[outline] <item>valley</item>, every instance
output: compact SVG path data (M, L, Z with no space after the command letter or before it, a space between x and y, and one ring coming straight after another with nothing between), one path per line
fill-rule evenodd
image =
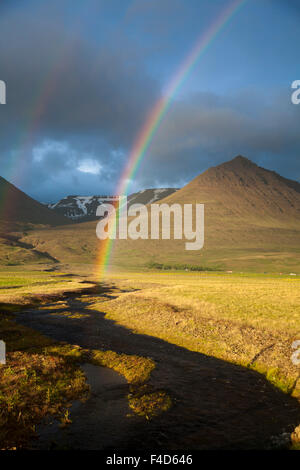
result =
M105 274L96 262L103 245L96 237L96 219L78 223L33 200L7 182L2 182L2 191L11 192L15 202L14 211L3 209L0 242L0 336L7 344L7 364L1 367L0 397L2 408L0 434L3 449L106 449L113 445L120 449L129 449L138 445L142 449L266 449L299 447L300 398L299 367L291 362L292 345L300 336L299 268L300 264L299 226L300 195L299 184L259 167L244 157L237 157L231 161L209 169L182 188L171 192L158 202L170 204L205 203L205 247L198 251L185 251L185 240L116 240ZM165 191L136 194L130 201L148 204ZM32 399L37 403L33 409L30 405Z
M184 240L135 240L116 240L110 261L112 267L126 269L144 269L149 263L184 264L219 270L224 270L278 273L299 272L300 264L300 184L295 181L288 180L273 172L259 167L246 158L239 156L232 160L211 168L197 177L187 185L158 201L170 205L195 203L204 204L204 248L197 251L186 251ZM56 226L42 225L33 225L25 230L20 223L18 230L20 242L30 244L38 251L43 252L62 263L93 263L101 249L101 243L96 236L97 221L77 223L75 227L70 220L64 217L65 223ZM150 201L148 195L144 201L141 199L132 201L146 204Z
M57 456L56 451L94 451L99 466L122 465L139 468L168 465L202 468L206 456L239 458L244 450L259 463L255 451L267 451L267 459L282 457L285 468L300 448L300 183L299 82L295 46L300 40L300 0L100 0L11 1L0 1L0 218L0 444L1 456Z
M67 374L64 380L67 386L77 369L78 378L85 363L112 368L126 379L122 386L114 385L114 380L95 389L93 376L89 378L89 388L80 380L66 403L64 388L50 409L45 408L44 415L32 413L30 423L37 425L29 441L25 439L26 428L13 436L8 433L5 439L8 446L47 449L64 448L103 449L112 444L121 449L133 449L138 441L140 448L188 449L283 448L297 445L297 432L293 432L300 420L298 368L290 362L291 345L299 332L299 280L286 277L259 275L226 275L219 273L200 273L118 272L109 276L99 284L85 268L79 275L73 265L73 274L44 272L42 279L38 271L24 272L2 272L0 300L6 315L1 321L1 336L8 344L8 366L14 382L15 412L7 417L10 430L15 428L14 420L19 413L26 415L26 403L17 398L18 390L26 397L17 359L20 355L47 361L59 361L61 373ZM36 380L46 390L48 385L43 370L37 365L28 363L27 368L35 367ZM108 442L112 423L119 429ZM22 331L25 342L18 338L17 331ZM286 319L286 311L290 312L288 325ZM81 396L83 401L71 406ZM0 370L5 377L6 366ZM95 422L95 412L100 414Z

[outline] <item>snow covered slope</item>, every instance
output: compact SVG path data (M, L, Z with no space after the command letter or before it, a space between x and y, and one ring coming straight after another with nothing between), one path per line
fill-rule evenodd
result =
M67 196L56 203L47 205L49 208L75 221L87 221L96 219L96 211L98 206L103 203L118 201L118 196L98 196ZM155 189L146 189L133 194L128 197L128 206L138 203L143 204L147 204L156 202L164 198L177 191L177 188L159 188Z
M105 202L110 202L118 201L118 197L105 195L107 196L68 196L62 199L54 204L49 204L48 207L53 210L73 220L82 221L92 220L96 218L96 213L97 207L101 204Z

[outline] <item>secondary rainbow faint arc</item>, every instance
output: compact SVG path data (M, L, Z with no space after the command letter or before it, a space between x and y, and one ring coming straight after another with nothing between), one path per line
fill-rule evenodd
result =
M38 134L38 130L41 123L43 114L47 111L47 108L51 99L58 87L60 78L64 70L67 70L71 57L67 52L72 49L74 44L74 39L70 41L62 44L45 80L38 89L35 98L31 107L28 111L26 121L26 125L20 136L17 149L11 156L11 163L8 172L9 181L13 181L19 186L26 172L26 157L33 145L35 136ZM0 218L5 218L5 214L15 207L12 199L8 200L5 190L1 195L0 206ZM82 18L81 11L78 10L72 30L72 38L76 37L76 30L80 27ZM94 17L94 11L90 13Z
M119 182L116 193L121 196L126 195L129 184L135 175L151 142L171 104L173 99L177 92L202 56L218 35L232 18L248 0L234 0L225 8L204 34L202 34L169 83L165 93L155 104L146 119L135 141L129 156L127 164ZM113 247L113 240L109 239L101 242L97 263L97 272L101 277L106 273Z

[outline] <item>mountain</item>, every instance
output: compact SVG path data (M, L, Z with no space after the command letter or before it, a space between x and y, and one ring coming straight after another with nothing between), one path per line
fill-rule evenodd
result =
M81 221L95 220L97 219L96 214L97 207L104 202L114 202L119 196L95 196L68 196L53 204L48 204L48 208L53 210L57 213L73 220L83 222ZM157 201L171 194L178 190L175 188L159 188L157 189L146 189L133 194L128 197L128 206L136 203L147 204Z
M295 272L300 271L300 183L284 178L275 172L262 168L243 156L238 156L232 160L211 168L199 175L184 187L160 201L160 203L175 204L188 204L203 203L205 212L204 247L198 251L185 251L185 242L180 240L119 240L114 244L113 263L125 267L130 264L138 266L150 262L164 263L169 265L182 264L198 265L206 267L218 267L229 270L233 269L263 271L275 270L280 272L286 269Z
M172 265L185 264L230 270L239 270L283 272L289 271L300 272L300 186L298 182L287 179L272 171L260 167L245 157L239 156L232 160L211 168L199 175L184 187L161 199L160 203L174 204L203 203L205 207L205 236L204 249L197 251L185 251L185 240L117 240L114 244L113 255L111 261L113 265L125 268L132 267L140 268L150 262ZM37 248L46 247L49 254L64 262L78 262L93 263L101 246L95 235L95 221L76 225L76 230L72 227L54 228L49 230L37 231L24 238L25 242L31 243Z
M0 176L0 199L1 203L0 207L1 221L1 225L15 226L27 224L40 225L60 225L70 223L70 221L61 215L55 213L37 201L33 199L3 178Z
M80 221L95 220L97 207L104 202L113 202L117 199L118 201L118 196L67 196L56 203L48 205L48 208L53 210L55 212L76 221Z
M21 241L24 231L29 231L38 226L48 226L70 224L70 220L54 212L30 197L0 176L0 264L5 265L34 264L38 263L47 264L57 262L56 258L48 253L43 246L39 251L30 243L25 243Z
M238 156L230 161L209 169L197 177L174 195L166 199L169 203L178 202L183 203L192 202L196 200L205 204L209 220L216 222L218 217L230 219L232 224L245 221L264 226L274 223L278 226L294 225L299 226L300 206L300 183L282 177L275 172L262 168L243 156Z
M128 206L131 206L133 204L145 204L145 205L149 204L154 203L178 191L178 188L158 188L156 189L145 189L140 191L136 193L131 194L128 198Z

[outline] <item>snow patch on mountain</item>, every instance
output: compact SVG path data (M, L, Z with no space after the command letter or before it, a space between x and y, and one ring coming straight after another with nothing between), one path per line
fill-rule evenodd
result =
M105 203L110 202L112 203L120 200L118 196L77 196L68 196L55 203L47 204L48 208L55 210L63 215L76 221L96 220L96 212L99 205ZM135 203L148 204L155 202L177 191L177 188L157 188L153 189L145 189L131 195L127 199L128 207Z

